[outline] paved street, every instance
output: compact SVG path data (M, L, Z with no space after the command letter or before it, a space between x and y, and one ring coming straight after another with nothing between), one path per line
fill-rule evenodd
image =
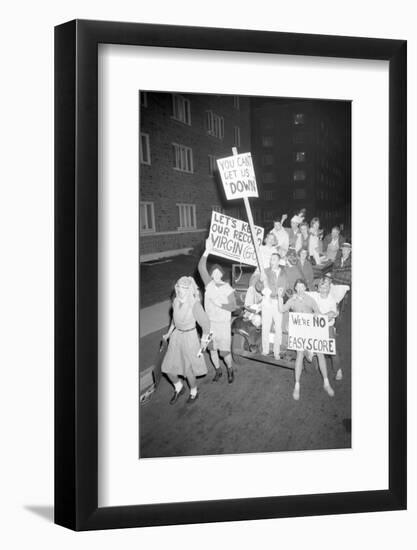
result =
M150 457L285 451L310 449L345 448L351 445L351 390L350 368L344 368L344 380L334 381L334 374L330 371L329 378L336 394L332 399L323 391L321 374L311 366L302 374L300 401L296 402L292 397L294 371L249 360L245 360L242 365L237 366L235 382L229 385L225 374L217 384L212 382L213 368L209 366L209 374L199 380L200 398L192 405L185 404L186 394L174 406L168 405L173 390L168 381L162 378L158 389L149 402L140 406L140 454L141 458ZM344 353L344 365L350 365L350 308L347 307L343 317L342 336L338 342L339 349ZM147 358L146 349L148 349L148 363L156 357L159 334L154 334L142 339L141 358Z

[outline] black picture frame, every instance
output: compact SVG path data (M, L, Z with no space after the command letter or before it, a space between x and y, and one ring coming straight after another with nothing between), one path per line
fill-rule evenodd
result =
M76 530L86 530L333 514L378 511L406 509L406 394L406 112L406 41L227 29L187 27L98 21L75 20L55 27L55 523ZM389 339L396 344L389 347L389 486L387 490L302 495L112 507L98 507L98 284L98 44L135 45L378 60L388 60L389 67Z

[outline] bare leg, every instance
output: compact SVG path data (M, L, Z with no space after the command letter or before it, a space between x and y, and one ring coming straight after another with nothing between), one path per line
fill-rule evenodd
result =
M294 400L299 400L300 394L300 379L303 366L304 351L297 351L295 367L295 384L294 388L293 395Z
M328 394L329 396L333 397L334 395L334 391L331 387L328 378L326 360L324 355L320 353L321 354L317 354L319 365L320 370L323 377L323 387Z
M221 355L225 363L227 368L228 382L231 383L233 382L234 378L233 366L232 361L232 357L230 352L223 352Z
M222 375L222 371L221 373L219 358L217 350L210 350L210 357L215 369L215 375L213 379L213 382L217 382Z
M185 391L183 382L180 380L178 376L173 374L168 374L170 375L167 375L172 384L174 385L175 391L170 401L170 404L175 404L181 394Z
M185 371L186 377L190 387L190 394L187 400L187 404L194 403L198 397L197 384L196 378L191 366L188 366Z

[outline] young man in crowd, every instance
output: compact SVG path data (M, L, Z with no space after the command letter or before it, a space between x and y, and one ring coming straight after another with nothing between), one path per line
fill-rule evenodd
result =
M278 309L278 302L279 288L284 292L288 289L288 281L285 269L280 263L280 258L278 254L272 254L270 261L270 267L265 270L263 274L259 274L255 286L257 290L263 294L262 305L262 355L269 355L269 340L272 321L274 321L275 329L274 345L273 347L275 360L280 358L280 349L282 338L282 314Z

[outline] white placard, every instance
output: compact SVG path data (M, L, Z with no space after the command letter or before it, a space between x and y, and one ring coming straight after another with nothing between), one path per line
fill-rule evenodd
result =
M240 263L257 267L258 266L249 223L218 212L214 211L212 213L209 238L213 247L211 253L220 257L225 258ZM259 245L261 245L263 240L264 231L263 227L255 226L254 227Z
M327 316L308 313L302 313L290 312L289 316L288 339L288 348L297 351L308 351L314 353L320 353L332 355L336 355L336 350L335 339L329 337L329 328Z
M254 169L252 160L251 153L244 153L220 159L217 159L217 163L227 200L249 197L258 197L258 193Z

